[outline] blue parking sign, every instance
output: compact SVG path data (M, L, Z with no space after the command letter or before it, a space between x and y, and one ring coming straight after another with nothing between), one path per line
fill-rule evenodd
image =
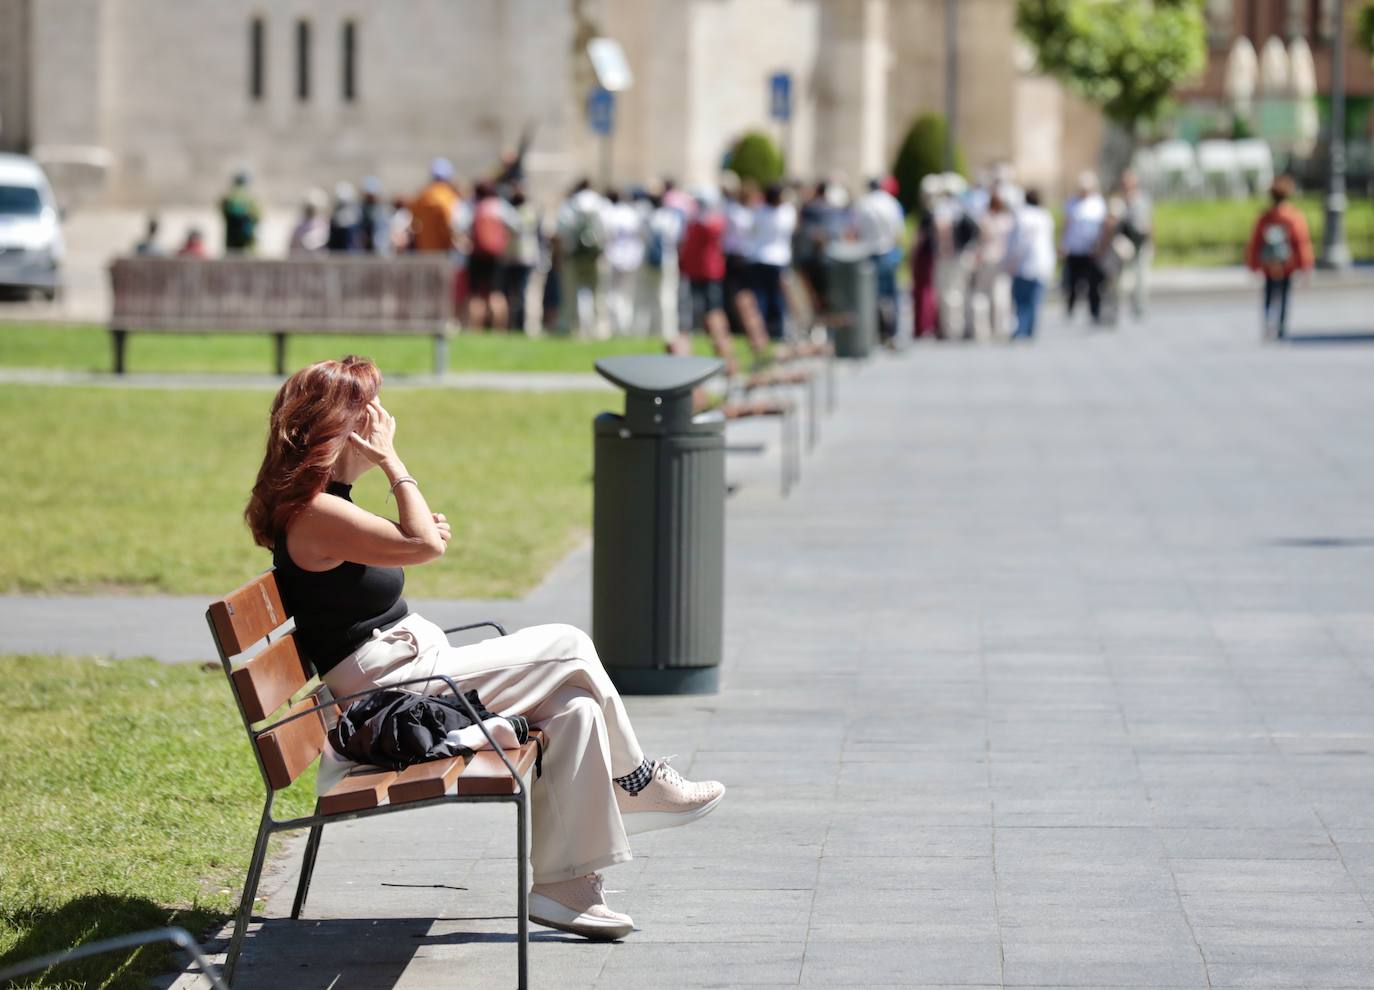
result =
M791 103L792 81L790 74L786 72L776 72L770 78L770 115L772 119L783 122L790 120L791 112Z
M588 124L592 132L600 136L610 135L614 129L614 119L615 97L613 92L601 87L595 87L588 96L586 109Z

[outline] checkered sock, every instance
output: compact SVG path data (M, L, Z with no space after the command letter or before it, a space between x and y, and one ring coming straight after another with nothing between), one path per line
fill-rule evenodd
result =
M640 766L629 774L615 778L615 783L632 795L636 794L646 786L652 780L653 764L646 756Z

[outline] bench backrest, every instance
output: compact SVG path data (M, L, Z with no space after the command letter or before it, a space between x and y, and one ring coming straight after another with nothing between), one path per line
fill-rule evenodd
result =
M264 776L271 789L286 788L316 760L326 743L326 727L319 711L279 726L278 722L317 703L313 693L289 708L274 724L257 730L253 727L271 716L303 688L312 676L308 665L300 655L292 632L276 635L269 645L251 658L235 663L235 659L259 642L276 633L288 619L273 572L268 571L208 607L207 618L248 733L256 749Z
M110 328L129 330L234 331L257 332L392 332L436 335L448 333L452 314L452 267L446 256L419 254L396 258L342 255L301 259L124 257L112 262L109 269L113 297Z

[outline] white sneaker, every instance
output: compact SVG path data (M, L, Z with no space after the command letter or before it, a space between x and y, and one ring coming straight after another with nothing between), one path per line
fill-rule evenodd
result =
M634 923L628 915L615 912L606 905L603 890L603 878L598 874L592 873L566 881L533 885L529 900L529 920L545 926L596 940L611 940L623 938L634 930Z
M669 758L654 761L651 782L634 795L619 786L615 787L617 802L627 834L634 834L686 824L704 816L714 809L724 795L725 787L717 781L688 782L668 763Z

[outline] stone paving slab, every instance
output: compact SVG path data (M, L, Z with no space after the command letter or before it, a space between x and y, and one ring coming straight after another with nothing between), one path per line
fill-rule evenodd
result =
M1177 988L1374 987L1374 598L1374 348L1258 346L1253 308L1198 300L1112 334L1055 325L1031 348L922 347L877 359L850 379L798 489L784 501L761 474L729 501L727 646L723 690L713 697L628 699L641 738L693 775L719 775L732 789L719 811L690 828L637 836L635 861L608 872L611 901L633 912L640 930L619 945L594 945L540 931L531 950L535 987L715 986ZM327 831L306 922L287 922L296 850L288 849L245 959L241 988L509 986L514 965L510 810L461 808L395 816ZM1298 300L1305 320L1371 324L1369 314L1310 296ZM585 556L552 582L564 602L585 601Z

